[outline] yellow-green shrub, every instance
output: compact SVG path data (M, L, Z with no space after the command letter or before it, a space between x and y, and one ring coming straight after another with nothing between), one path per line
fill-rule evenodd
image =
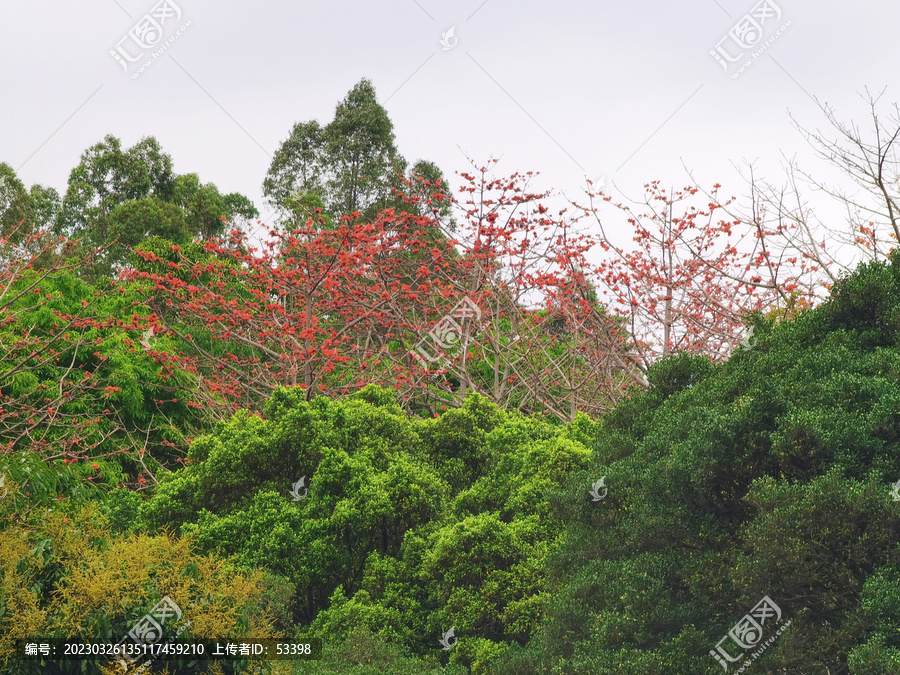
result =
M51 638L108 640L116 644L140 618L165 595L178 605L184 614L178 622L166 627L166 637L174 637L175 631L191 622L186 634L203 639L280 637L260 601L265 588L262 571L239 570L226 559L194 553L192 540L170 534L113 536L107 520L92 503L76 505L64 511L47 511L45 518L32 513L27 523L0 512L0 671L9 672L14 666L10 660L15 639ZM98 657L95 672L113 673L112 663ZM214 664L206 672L220 672Z

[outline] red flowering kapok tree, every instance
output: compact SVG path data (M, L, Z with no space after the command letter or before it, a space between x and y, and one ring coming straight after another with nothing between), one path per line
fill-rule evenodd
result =
M407 407L437 413L443 408L459 406L467 392L477 391L505 407L541 410L569 419L578 409L595 409L596 392L627 369L616 324L596 304L585 301L582 253L591 242L573 234L562 214L552 220L538 201L547 195L527 192L528 174L490 180L484 167L479 176L464 174L469 197L459 235L443 231L437 204L445 198L437 185L411 191L410 208L385 210L369 223L353 213L335 226L318 217L290 231L273 231L261 250L255 250L241 232L233 232L230 241L207 241L202 255L189 256L174 246L172 261L150 251L139 251L146 265L129 275L142 283L166 330L188 341L193 349L165 357L195 375L207 402L228 408L250 405L277 386L301 386L311 395L341 396L373 382L396 388ZM463 302L477 318L458 339L432 346L440 359L423 359L420 348ZM605 395L622 389L615 383Z
M336 227L329 229L309 218L306 224L288 232L272 230L261 251L251 246L245 234L234 230L229 241L207 240L201 260L188 258L179 247L172 247L178 261L165 263L168 272L131 271L130 278L142 281L167 331L187 341L192 348L165 358L198 376L198 386L208 401L232 408L256 402L278 386L300 386L312 394L340 395L363 385L371 378L366 371L385 347L381 328L390 325L397 293L413 299L412 289L388 282L389 270L403 265L401 254L412 245L399 231L387 229L385 218L369 224L346 216ZM145 262L158 265L166 261L151 251L138 251Z
M441 405L459 405L467 392L477 391L502 406L550 413L562 419L571 419L579 409L596 414L609 409L621 395L622 384L634 376L635 369L624 354L625 333L596 301L584 272L589 266L584 256L595 244L591 237L576 231L564 210L553 216L542 202L549 194L528 191L534 172L491 179L487 167L477 167L475 172L460 174L468 182L457 191L465 196L465 213L458 236L462 255L452 282L457 296L472 299L481 310L463 347L446 354L437 365L442 375L459 385L440 400Z
M757 220L750 225L725 213L734 199L720 201L717 184L700 208L690 203L700 190L692 186L670 194L656 181L646 185L644 202L636 206L613 202L609 194L588 191L589 205L577 207L596 222L605 259L599 264L597 280L612 309L624 319L643 370L657 360L675 352L685 351L722 360L745 339L747 315L795 305L808 268L797 269L795 259L787 260L769 248L771 233ZM615 214L624 214L636 246L628 250L614 242L608 218L600 216L600 206L611 205Z

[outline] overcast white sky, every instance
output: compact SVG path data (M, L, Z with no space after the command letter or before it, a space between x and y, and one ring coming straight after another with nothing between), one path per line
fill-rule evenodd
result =
M858 91L888 87L886 101L899 101L900 3L779 0L762 6L753 0L689 0L685 2L588 2L584 0L465 0L308 1L260 0L256 2L175 0L178 9L150 0L93 0L83 3L42 0L3 0L0 18L0 92L0 160L12 165L26 184L41 183L64 191L68 173L84 150L111 132L128 145L154 134L172 156L178 173L195 172L224 191L246 193L266 215L260 187L274 151L296 121L331 119L335 105L363 76L371 79L394 124L398 148L409 160L432 159L449 175L467 168L463 151L479 161L501 156L500 172L541 171L540 186L577 195L585 178L613 174L616 186L634 196L653 178L677 186L686 182L683 162L705 183L722 182L729 193L745 192L731 164L754 159L765 174L776 179L782 153L810 156L804 140L791 126L788 111L809 128L824 126L812 96L834 105L841 116L867 122ZM718 45L732 57L743 51L728 34L748 13L762 23L762 44L791 22L751 67L734 80L738 62L725 71L710 53ZM149 68L136 79L137 65L159 48L160 42L126 72L110 53L118 46L131 57L142 53L128 33L149 13L162 18L163 42L191 23ZM439 40L453 26L455 30L446 50ZM742 33L747 44L756 41L753 33Z

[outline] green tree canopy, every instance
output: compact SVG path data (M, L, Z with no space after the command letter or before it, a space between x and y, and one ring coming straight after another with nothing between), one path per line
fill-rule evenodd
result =
M439 168L433 163L421 160L412 167L407 179L421 176L423 181L415 180L415 189L409 190L399 179L406 174L408 163L396 148L392 123L384 107L379 105L373 83L363 78L336 107L333 120L323 127L316 120L296 123L289 135L276 152L263 183L264 196L288 219L301 217L305 220L309 212L310 195L316 195L320 200L328 217L335 220L358 211L371 220L379 210L390 207L412 209L392 193L392 187L419 197L438 192L429 188L441 182L443 192L447 193L447 207L440 210L443 216L449 215L449 188Z
M30 235L40 230L51 227L60 207L60 196L55 189L35 184L28 190L11 166L5 163L0 163L0 236L7 238L14 245L19 245Z
M160 236L180 245L195 237L207 238L222 235L228 221L238 218L248 220L259 215L246 196L235 193L223 195L213 183L203 184L196 174L176 175L172 159L151 136L124 150L120 139L109 135L83 153L79 165L70 172L67 190L54 224L56 232L81 241L81 247L74 253L81 254L102 246L109 247L98 271L110 274L127 260L128 249L153 236Z
M900 401L897 384L900 379L900 257L895 253L890 264L866 264L834 287L831 300L786 322L758 321L754 343L719 366L690 355L671 357L650 368L650 390L625 401L603 419L595 439L593 467L571 473L567 496L554 502L556 516L567 523L564 546L552 557L548 568L554 600L534 641L506 652L501 673L582 672L669 675L724 672L710 653L723 638L738 667L751 661L751 649L741 653L727 632L766 595L783 611L782 624L765 623L763 639L771 638L788 619L792 624L753 663L760 672L898 673L900 620L897 615L900 507L891 497L892 484L900 477ZM590 498L589 487L602 476L609 493L600 504Z

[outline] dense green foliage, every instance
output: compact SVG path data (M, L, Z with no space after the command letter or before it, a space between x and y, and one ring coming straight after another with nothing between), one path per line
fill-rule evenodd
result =
M339 103L330 124L298 123L274 157L263 189L286 223L307 222L310 230L283 231L279 255L260 263L244 236L225 232L258 214L248 199L173 170L172 160L151 137L127 149L112 135L85 151L63 195L39 184L27 189L7 163L0 168L0 672L113 672L102 660L24 665L10 659L15 638L81 637L116 641L165 596L178 602L189 637L321 638L322 661L268 665L260 672L305 675L580 675L687 675L740 672L857 675L900 674L900 253L860 268L834 286L829 300L813 310L793 299L785 309L746 317L754 337L722 364L686 351L654 363L641 387L628 388L627 350L615 366L583 380L564 378L610 354L609 332L627 332L627 320L608 313L591 283L577 283L595 322L574 322L558 296L531 316L541 337L525 348L511 315L520 299L498 281L491 358L472 346L470 388L451 371L421 375L390 354L409 351L395 324L407 319L417 338L433 326L424 316L450 295L439 283L433 296L414 286L429 259L461 271L475 256L451 247L445 179L430 161L408 166L395 147L392 123L365 79ZM363 341L382 346L354 361L338 331L403 294L419 300L422 306L386 317ZM501 363L518 358L532 364L526 387L494 400L469 392L514 381ZM609 411L574 396L600 378L624 401L596 420L579 410ZM316 324L323 334L320 386L301 385L294 367L310 354ZM389 276L381 295L347 283L355 314L327 304L342 280ZM350 245L373 222L417 244L412 249ZM765 617L761 635L742 633L747 649L730 632L765 597L781 614ZM356 255L365 261L339 278L317 273ZM542 375L558 411L532 404ZM245 662L203 666L207 672L252 672ZM363 381L377 367L395 377ZM74 240L50 239L38 233L49 228ZM408 404L414 389L424 392L424 403ZM168 672L198 672L179 661ZM416 221L427 208L435 221Z
M165 475L149 501L122 492L106 503L114 520L134 530L176 527L205 553L232 556L246 570L264 568L274 591L267 600L280 627L301 637L320 636L330 647L327 673L430 672L436 659L478 673L713 673L722 668L709 654L731 627L765 595L777 603L790 626L758 659L755 667L775 672L897 673L898 538L900 514L891 498L890 481L900 473L897 381L900 377L900 265L872 264L837 286L829 303L780 324L758 320L754 344L718 367L701 357L679 355L659 363L648 376L650 390L635 395L597 423L581 415L567 426L500 410L477 395L434 420L404 415L390 392L373 386L345 400L305 399L297 389L279 389L259 416L243 412L191 445L186 468ZM439 637L452 626L459 641L444 657ZM609 493L593 501L589 489L602 475Z
M648 374L649 385L597 422L580 415L570 424L504 411L475 394L461 408L427 420L403 413L392 391L372 386L346 399L306 398L298 388L278 389L259 414L241 412L191 443L185 468L158 473L159 485L146 494L86 487L76 470L5 458L0 467L14 492L2 534L8 542L0 606L23 617L68 616L64 599L86 593L64 569L89 555L64 538L59 518L88 519L115 552L139 545L161 547L176 565L230 558L234 574L255 575L253 596L241 596L288 636L324 638L325 660L294 672L339 673L716 673L722 667L709 655L733 625L766 595L792 624L751 664L761 672L899 673L900 509L891 496L891 484L900 474L900 393L900 263L866 265L836 286L830 301L780 324L758 319L755 342L720 366L684 353L661 362ZM51 550L67 548L56 570L15 563ZM99 604L84 620L107 631L127 621L127 615L107 615ZM64 492L73 504L56 515L40 515ZM19 523L35 523L31 540L18 544ZM600 501L588 492L600 476L609 490ZM439 639L452 627L458 640L445 653ZM31 596L21 595L22 575L32 575ZM100 502L100 510L80 511L83 502ZM67 589L49 606L50 589Z
M793 623L752 665L760 672L900 673L897 612L900 510L891 497L891 483L900 477L900 393L900 301L900 266L895 255L893 265L871 264L838 285L826 305L758 334L753 346L715 368L703 359L682 355L660 363L651 374L652 390L621 405L603 420L594 445L596 463L591 470L572 474L568 498L558 501L559 517L568 523L565 545L549 566L554 600L538 637L509 656L504 673L722 673L709 653L733 625L767 594ZM602 508L588 500L584 485L604 474L610 494Z
M424 654L440 654L439 636L453 625L459 635L470 635L450 657L453 662L484 665L492 660L513 640L527 641L545 607L543 567L561 532L562 523L551 518L548 498L575 468L587 465L592 423L583 416L567 428L501 411L477 395L469 398L463 408L429 421L407 417L386 390L371 387L341 402L319 397L308 403L299 389L279 390L269 401L263 418L240 412L214 435L194 440L185 469L164 476L150 501L136 507L126 494L118 507L138 516L134 524L157 528L180 526L182 533L194 535L202 551L236 556L249 567L263 566L291 591L281 615L300 626L300 634L324 637L327 644L342 643L361 629ZM291 499L291 485L302 476L308 477L308 497Z
M439 636L452 625L459 640L448 659L477 673L714 673L721 668L709 654L729 629L765 595L778 604L790 626L756 661L771 672L897 672L897 618L900 516L889 486L900 473L899 377L900 265L872 264L838 285L828 303L781 324L760 321L753 345L718 367L701 357L681 355L660 362L647 377L651 385L595 424L582 416L564 427L498 410L477 396L435 420L405 417L387 392L372 387L344 401L305 400L293 390L280 390L260 417L243 413L191 446L188 468L166 476L149 502L134 506L135 522L152 528L178 525L205 552L233 555L248 567L262 566L284 583L282 625L337 646L358 640L394 643L412 654L440 659ZM592 501L589 487L602 475L609 490L604 501ZM291 484L302 475L309 495L292 501Z
M160 365L141 341L148 310L134 287L95 287L64 271L51 274L26 271L6 287L8 301L0 311L6 317L28 317L27 325L12 320L0 323L0 342L5 368L0 377L0 438L6 448L28 447L49 459L83 461L76 466L88 477L112 485L137 482L139 473L154 472L160 464L174 464L191 437L212 425L188 405L192 379L184 373L173 372ZM152 338L155 351L176 347L179 341L163 336Z

